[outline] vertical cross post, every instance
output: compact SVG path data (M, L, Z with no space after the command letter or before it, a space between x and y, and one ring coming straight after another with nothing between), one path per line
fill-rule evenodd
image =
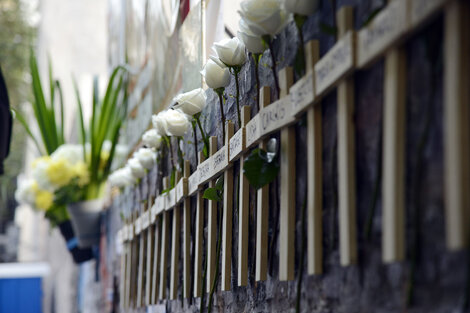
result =
M218 238L222 241L222 263L221 284L221 288L224 292L230 290L231 286L231 268L232 246L232 235L233 189L233 167L231 165L224 173L224 186L223 205L222 238ZM234 124L229 121L226 125L226 135L225 148L229 147L230 140L234 134ZM229 154L225 157L229 160Z
M287 126L281 130L280 151L280 185L281 189L280 202L280 222L279 273L279 281L294 280L295 258L295 219L296 215L295 196L295 153L296 141L295 126ZM279 71L279 79L281 91L280 98L288 96L289 90L293 83L293 70L290 66Z
M140 221L140 229L138 237L139 243L139 258L138 262L137 293L137 301L136 306L141 308L144 304L144 285L145 287L144 265L146 264L145 260L146 248L147 248L146 239L147 239L146 234L142 229L142 218L143 214L146 210L146 206L139 202L140 210L140 217L139 215Z
M176 204L173 209L172 241L171 256L171 262L170 285L170 299L173 300L177 298L178 280L178 274L179 272L178 267L180 244L180 226L181 222L180 205ZM175 182L178 182L181 177L181 173L177 171Z
M161 214L161 228L162 226L161 236L160 269L159 295L159 299L166 299L167 275L167 262L169 234L169 212L165 209ZM169 189L169 178L165 177L163 184L163 189Z
M153 248L154 252L153 256L152 275L152 285L151 300L151 304L157 304L159 291L160 272L161 252L161 245L162 239L161 241L162 220L161 215L156 217L155 224L153 228L154 234L154 246ZM160 207L157 207L157 211L159 211Z
M209 200L208 203L208 223L207 234L208 238L207 245L207 274L206 291L209 293L214 279L216 266L216 251L217 229L217 201ZM210 157L217 152L217 137L213 136L210 139ZM216 184L216 180L214 179L209 182L209 187L214 188Z
M201 297L203 292L202 287L202 255L203 251L202 247L204 228L204 207L203 190L198 190L196 195L197 199L196 208L195 233L195 237L196 238L192 239L196 241L195 245L194 258L194 297ZM203 153L199 151L199 165L203 162L205 158Z
M256 281L263 281L267 279L267 267L268 245L268 241L269 203L269 185L267 185L257 190L257 197L256 240L256 260L255 277ZM264 85L260 90L260 109L264 108L271 103L270 91L270 87ZM259 145L260 149L266 150L267 140L262 140ZM249 120L249 115L247 121Z
M146 274L145 297L145 304L148 306L152 304L152 299L153 275L153 269L152 264L153 266L154 252L154 240L155 226L150 222L146 232L147 240L147 245ZM152 215L151 209L155 199L154 195L149 195L148 200L147 207L148 205L147 211L150 215L149 218L152 222L151 213Z
M238 286L246 286L248 279L248 230L249 222L248 224L249 210L249 184L248 180L243 173L244 162L246 157L242 155L240 158L240 169L239 204L238 229ZM250 110L242 110L242 125L246 126L250 119Z
M183 233L184 231L183 243L183 298L190 298L190 291L191 287L190 282L191 282L190 271L190 265L191 257L190 253L191 237L191 219L190 196L183 198ZM187 160L185 160L184 167L184 177L189 179L190 173L190 162Z
M322 114L321 103L317 104L309 108L307 112L307 173L308 171L307 182L308 190L307 201L308 249L308 272L310 275L322 273L322 217L322 196L323 190L322 186L323 182L322 175ZM315 40L311 40L305 45L306 65L307 73L312 72L313 76L314 67L319 59L319 42Z
M470 27L470 5L468 1L456 0L449 3L445 9L444 26L444 105L445 161L444 165L445 171L445 206L446 228L446 239L448 250L459 250L468 247L469 241L470 194L469 189L470 183L469 118L470 92L470 63L469 59L470 51L470 40L468 31Z
M338 185L339 220L340 264L344 266L355 264L357 259L356 216L356 189L355 166L355 142L353 114L354 112L354 79L350 77L339 83L337 90L337 111L338 143L338 171L339 187ZM339 37L343 36L354 27L354 21L353 8L348 6L344 6L337 12L338 32Z

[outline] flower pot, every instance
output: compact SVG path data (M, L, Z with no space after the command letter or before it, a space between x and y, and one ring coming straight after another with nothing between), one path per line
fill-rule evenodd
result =
M97 199L73 203L67 205L67 210L70 216L71 222L78 241L78 247L84 248L99 244L100 232L100 216L103 203L103 199Z
M78 245L78 240L74 233L71 222L68 220L59 224L58 223L58 227L67 244L67 247L71 254L75 263L79 264L92 259L93 257L93 252L91 248L80 248Z

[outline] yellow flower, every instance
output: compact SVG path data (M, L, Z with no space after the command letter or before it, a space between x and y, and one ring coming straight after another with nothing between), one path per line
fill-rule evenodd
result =
M36 194L35 204L36 208L44 210L48 210L51 206L53 202L53 195L51 192L44 190L38 190Z
M31 166L32 164L32 169L35 169L38 165L38 164L42 162L46 162L47 163L51 161L51 160L50 156L42 156L37 158L32 162Z
M67 185L73 177L74 175L72 168L68 162L64 159L58 159L56 160L52 160L49 166L46 171L47 176L52 184L61 187Z
M75 175L73 176L78 178L78 182L77 182L80 187L82 187L88 183L89 181L89 174L87 165L83 162L78 162L78 163L74 165L72 169L74 174Z
M99 164L100 169L103 169L105 166L108 159L110 155L110 151L104 150L102 150L100 156L100 166Z

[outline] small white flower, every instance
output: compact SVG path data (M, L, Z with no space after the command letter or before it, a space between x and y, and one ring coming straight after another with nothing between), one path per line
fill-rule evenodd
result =
M245 44L236 37L229 39L224 39L218 42L214 43L213 48L217 54L218 58L227 66L238 66L243 65L246 61Z
M140 148L135 154L135 156L139 161L143 167L149 170L152 169L155 163L156 155L154 151L151 150L153 149L147 148Z
M319 0L284 0L284 7L288 12L295 13L301 15L307 16L313 14L317 9L319 4Z
M206 96L205 92L202 88L198 88L191 91L184 93L180 94L173 99L177 103L174 107L175 109L179 109L188 115L192 116L202 111L206 104Z
M148 147L152 148L157 149L160 147L162 139L161 135L158 133L157 129L154 128L147 131L143 134L142 139L143 143Z
M131 171L132 175L135 179L139 179L144 177L146 175L146 171L144 167L142 166L140 162L137 158L133 157L134 158L129 159L127 164L129 167Z
M15 192L15 198L17 202L34 206L36 197L36 191L38 190L38 186L37 182L33 179L28 179L24 180L20 180L17 188Z
M72 165L74 165L79 162L83 162L83 149L82 145L74 144L64 144L60 146L51 154L51 159L55 160L62 159L63 159Z
M259 36L268 35L274 36L281 32L290 21L291 15L281 8L280 0L245 0L240 3L241 10L238 12L245 21L247 25L254 34Z
M201 72L205 79L206 83L209 87L214 89L226 87L230 84L230 74L228 68L223 68L216 63L212 60L208 60L204 68Z
M247 50L252 53L258 54L262 53L266 50L261 38L253 33L248 26L243 18L239 20L239 26L240 30L237 35L239 39L243 42Z

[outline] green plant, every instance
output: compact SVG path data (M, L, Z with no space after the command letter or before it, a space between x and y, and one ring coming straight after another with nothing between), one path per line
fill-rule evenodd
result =
M17 111L14 111L15 116L25 129L27 133L32 139L41 155L47 154L48 155L52 154L60 145L64 144L64 108L62 91L61 86L59 81L53 78L52 67L50 59L48 63L49 91L49 99L46 99L40 77L36 58L33 51L31 50L29 61L32 80L32 88L34 99L32 105L41 138L41 142L34 136L24 116ZM56 95L58 95L58 102L60 110L60 122L56 118Z
M100 99L98 94L99 90L98 79L94 77L93 88L92 115L87 129L85 126L82 107L82 103L76 82L73 80L79 112L81 142L83 146L84 159L87 160L90 176L90 183L86 186L85 199L93 199L100 196L103 184L106 180L110 172L111 166L119 138L119 132L124 119L127 113L127 97L125 85L125 75L126 71L122 66L118 66L113 71L110 77L103 99ZM104 144L107 139L111 142L111 146L108 157L104 158L102 154ZM89 155L87 155L87 150L86 143L90 144Z
M223 199L224 182L224 178L225 177L221 176L216 180L216 184L215 187L210 187L205 190L203 196L203 198L210 200L221 202Z

